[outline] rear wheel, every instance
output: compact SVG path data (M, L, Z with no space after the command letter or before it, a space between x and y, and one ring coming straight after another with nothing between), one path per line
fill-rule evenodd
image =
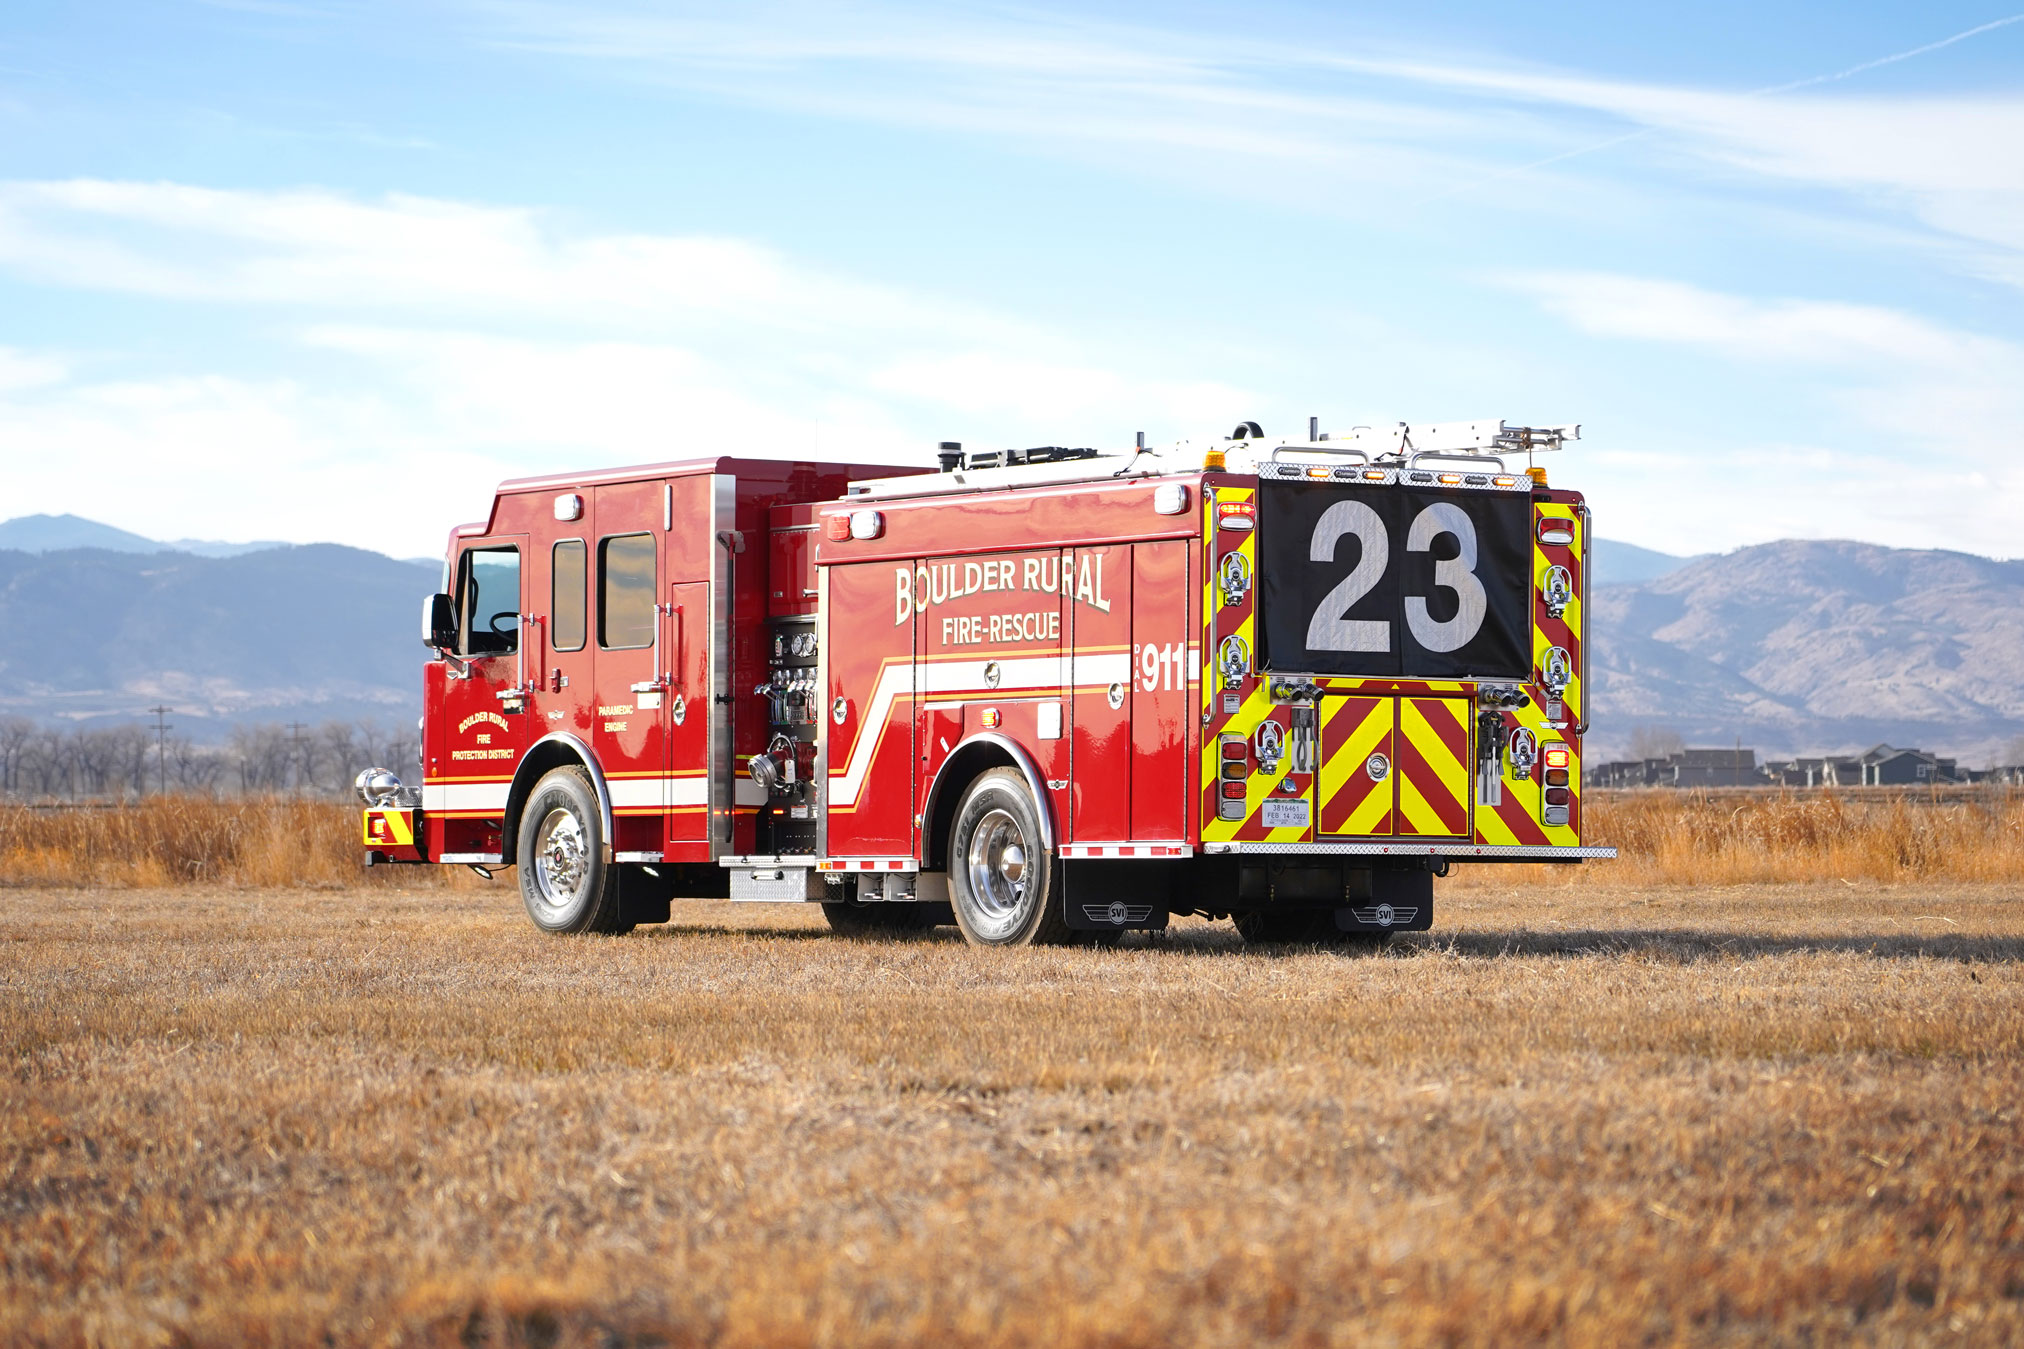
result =
M958 808L950 838L949 884L954 915L966 941L980 945L1013 946L1068 943L1074 939L1059 902L1059 870L1045 844L1038 810L1022 776L1011 769L993 769L971 784Z
M607 862L601 812L587 774L579 766L554 769L540 779L522 811L517 843L517 870L524 907L537 926L548 932L617 934L632 930L633 923L624 920L617 867Z

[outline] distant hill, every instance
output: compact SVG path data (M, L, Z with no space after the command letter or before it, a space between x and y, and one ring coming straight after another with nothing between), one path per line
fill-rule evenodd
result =
M1643 582L1668 574L1697 559L1669 554L1618 541L1597 537L1590 549L1591 581L1595 585Z
M44 552L0 551L0 715L127 720L160 702L178 709L180 730L196 739L215 738L234 719L270 720L413 716L418 707L423 650L415 633L420 597L435 587L440 564L406 562L339 545L308 545L212 559L184 553L73 549Z
M186 539L164 542L70 514L34 514L0 522L0 548L38 554L86 547L128 553L153 553L172 550L213 557L234 556L288 545L274 540L239 543Z
M2024 565L1947 552L1898 550L1858 543L1784 541L1691 560L1599 539L1591 604L1591 751L1621 758L1639 725L1677 732L1693 745L1744 744L1770 754L1859 750L1881 741L1921 747L1985 765L2024 731ZM414 716L425 655L414 632L420 597L439 582L439 561L403 561L341 545L277 546L235 556L203 557L74 517L35 516L0 524L0 549L12 537L47 543L68 535L114 539L114 545L0 551L0 715L127 720L160 702L177 708L180 728L199 739L220 737L231 721Z
M1742 744L1775 753L1854 750L1887 740L1987 763L2024 730L2024 561L1999 561L1953 552L1900 550L1852 542L1783 541L1698 559L1654 579L1632 584L1597 584L1590 620L1594 667L1593 747L1608 754L1624 754L1633 727L1643 724L1677 731L1691 744Z

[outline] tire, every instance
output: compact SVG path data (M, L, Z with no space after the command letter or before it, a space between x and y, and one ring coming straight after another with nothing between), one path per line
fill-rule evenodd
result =
M833 931L847 937L881 936L923 931L931 926L920 904L842 901L822 904L824 915Z
M955 917L965 939L973 945L1016 946L1071 943L1076 935L1067 925L1059 894L1060 870L1045 844L1039 812L1020 773L1000 768L985 773L970 785L957 809L949 845L950 894Z
M587 774L581 767L556 768L542 777L524 804L518 832L516 866L524 906L535 925L546 932L622 934L634 926L624 918L618 867L607 862L599 805Z

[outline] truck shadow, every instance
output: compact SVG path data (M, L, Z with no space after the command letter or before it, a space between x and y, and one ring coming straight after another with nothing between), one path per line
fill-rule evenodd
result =
M1722 959L1755 959L1808 954L1857 955L1886 960L1934 959L1992 963L2024 961L2024 937L1902 932L1867 932L1848 934L1759 934L1710 929L1669 928L1554 931L1498 930L1417 933L1395 939L1385 954L1392 957L1455 955L1477 958L1602 957L1685 963Z
M1715 960L1761 959L1795 955L1858 955L1881 960L1949 960L1967 963L2007 963L2024 961L2024 937L1902 932L1869 932L1846 934L1761 934L1712 929L1622 929L1549 931L1502 929L1401 933L1379 951L1312 943L1269 943L1251 947L1225 925L1126 935L1119 946L1175 955L1277 959L1328 953L1343 959L1407 959L1458 956L1477 959L1610 958L1686 964Z
M1859 955L1882 960L1951 960L1969 963L2024 962L2024 937L1902 932L1872 932L1832 935L1743 933L1718 929L1648 928L1550 931L1502 929L1400 933L1381 951L1326 944L1280 942L1249 946L1227 923L1123 934L1112 950L1145 952L1176 957L1282 959L1322 954L1344 959L1409 959L1452 955L1480 959L1563 958L1628 958L1684 964L1720 959L1755 959L1797 955ZM792 928L678 923L639 929L635 936L766 942L838 942L913 945L963 945L961 936L954 927L846 937L818 927Z

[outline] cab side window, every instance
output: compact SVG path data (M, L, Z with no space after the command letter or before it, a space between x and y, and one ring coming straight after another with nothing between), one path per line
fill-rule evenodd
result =
M633 534L610 537L599 542L599 645L605 649L638 648L652 645L655 625L655 552L652 534Z
M573 651L582 649L586 643L587 619L587 565L586 546L583 540L566 540L555 544L552 553L552 586L551 607L553 627L552 644L555 651Z
M520 620L520 556L517 547L470 548L460 558L456 596L459 633L459 653L466 656L490 656L517 652Z

